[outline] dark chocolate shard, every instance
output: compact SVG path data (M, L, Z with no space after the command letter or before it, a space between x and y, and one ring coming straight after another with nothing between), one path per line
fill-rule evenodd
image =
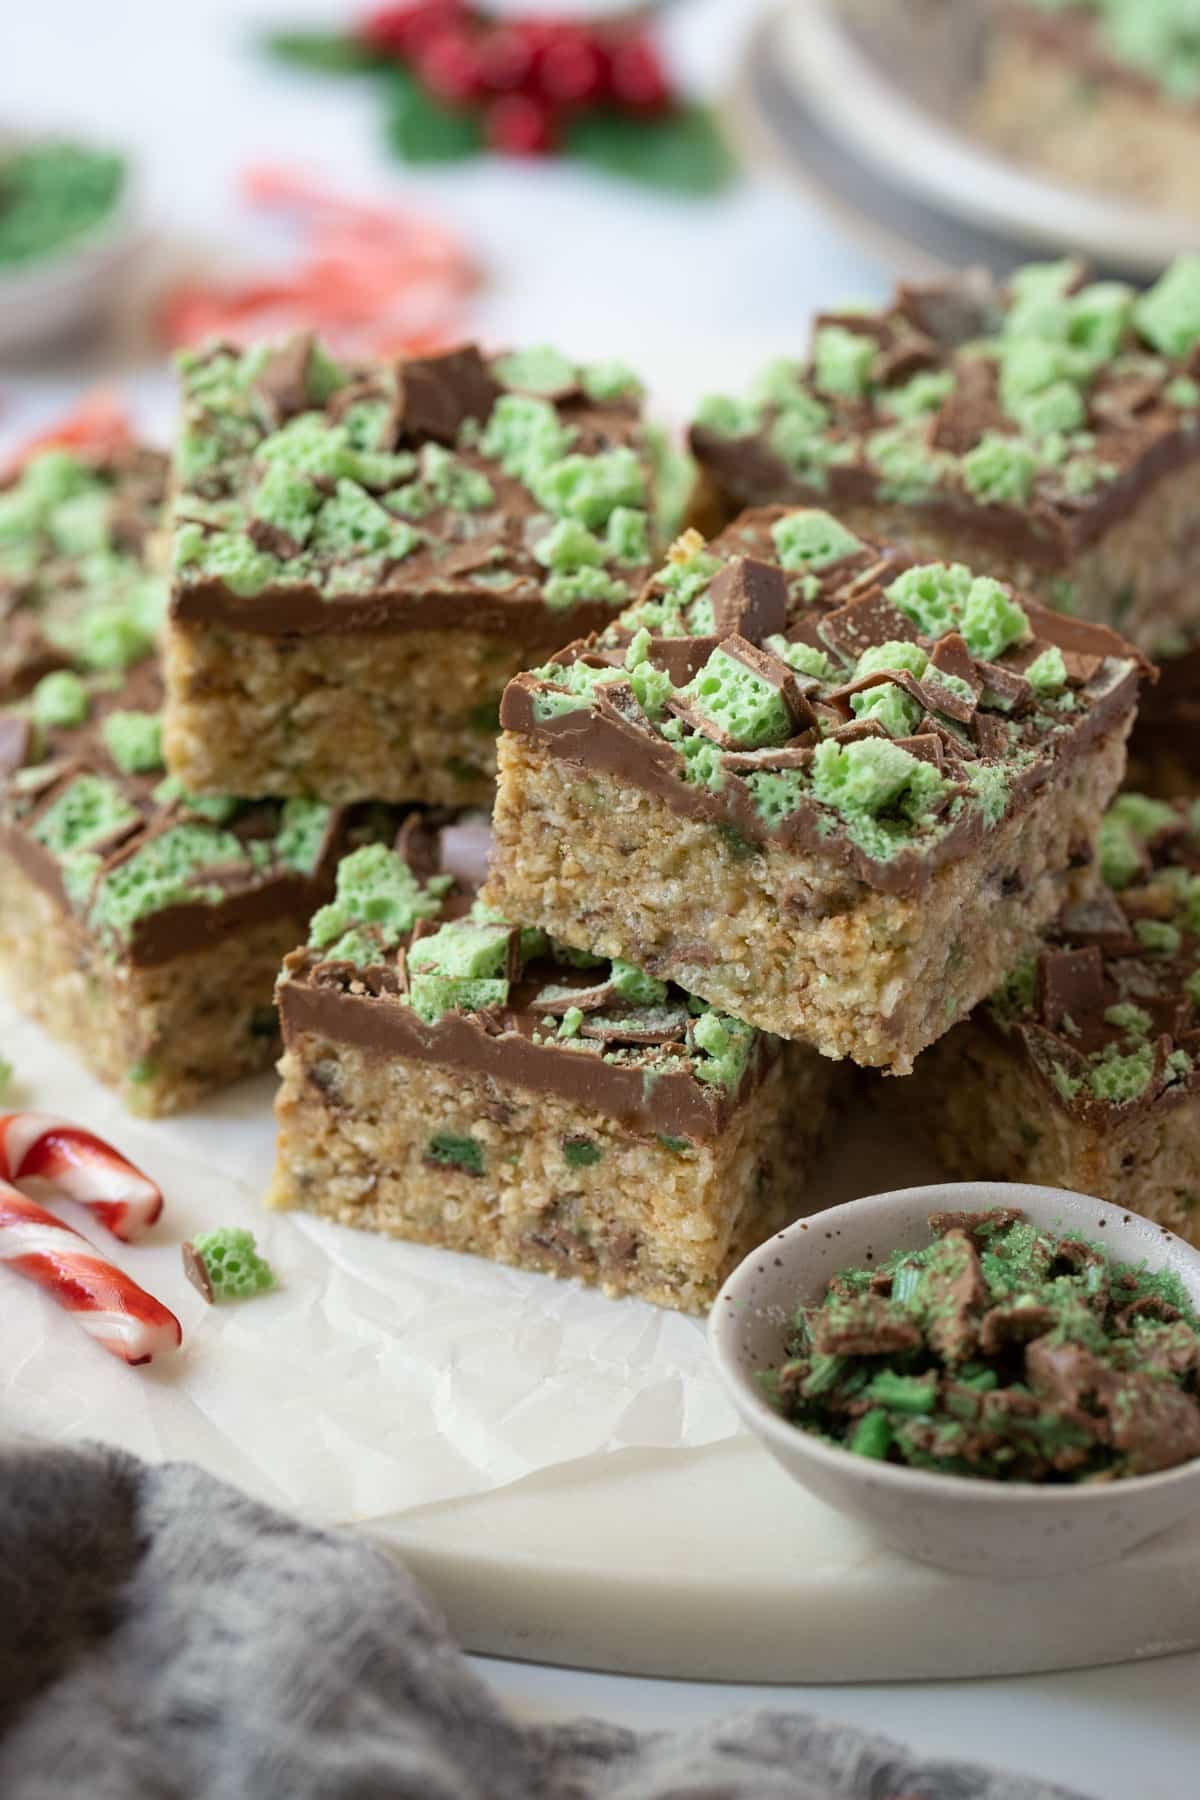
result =
M980 684L976 671L976 663L962 635L956 632L949 632L938 640L930 655L930 666L940 673L951 675L966 682L978 692Z
M1014 669L990 662L976 661L976 679L982 681L985 692L994 698L1002 710L1010 714L1018 715L1032 704L1033 692L1031 685L1025 677Z
M1068 649L1062 649L1062 656L1068 679L1074 685L1083 685L1092 680L1099 672L1103 666L1104 658L1094 654Z
M1059 920L1059 931L1067 941L1076 946L1097 945L1100 949L1109 951L1131 947L1135 943L1127 916L1109 888L1100 888L1092 897L1067 909Z
M502 390L476 346L470 345L445 354L402 362L398 370L398 401L403 433L407 438L453 444L466 420L486 422Z
M730 560L710 585L709 592L718 637L736 635L760 645L765 637L782 633L786 627L788 606L788 582L783 570L777 566L746 557L736 557Z
M897 311L918 330L934 340L942 349L953 349L974 339L990 335L998 326L1002 313L1002 296L990 272L983 267L972 267L949 279L920 283L901 283L897 291Z
M34 740L34 727L29 719L10 715L0 717L0 775L8 775L23 767L30 757Z
M1041 1020L1048 1030L1056 1032L1063 1028L1064 1019L1077 1023L1103 1010L1104 1000L1103 959L1099 947L1092 945L1078 950L1045 950L1038 957L1036 983L1036 999Z
M800 686L795 673L786 662L772 653L762 649L738 634L725 639L719 646L726 654L750 670L779 693L788 709L795 732L806 730L816 725L816 715Z
M911 641L914 634L912 622L878 590L866 594L831 612L821 621L820 630L824 642L851 663L855 663L865 650L891 641Z
M995 365L989 360L979 357L965 359L957 366L955 387L935 415L930 432L930 441L933 447L956 456L964 455L974 448L987 432L1011 432L1013 427L1002 411L997 398Z
M616 990L611 980L588 982L586 971L579 971L577 984L565 979L544 985L537 990L528 1001L528 1008L532 1013L560 1017L575 1008L588 1012L599 1012L616 998Z
M191 1241L185 1241L181 1247L182 1265L186 1277L208 1304L212 1304L214 1300L214 1292L205 1261Z
M981 757L990 759L1002 757L1007 746L1007 736L1003 722L991 714L984 712L976 712L974 716L974 727L976 747Z
M253 384L256 392L262 399L273 423L279 425L291 417L308 409L313 403L308 391L307 379L313 348L313 333L300 333L270 351Z
M686 1005L664 1005L586 1014L579 1029L582 1037L629 1045L661 1046L683 1042L689 1018Z
M703 666L719 642L718 637L652 638L649 654L654 663L663 667L676 687L684 686Z

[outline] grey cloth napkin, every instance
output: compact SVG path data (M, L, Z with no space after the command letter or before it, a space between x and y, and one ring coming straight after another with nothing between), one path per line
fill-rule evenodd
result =
M185 1463L151 1467L117 1450L48 1448L23 1442L0 1446L0 1795L9 1800L493 1800L1080 1800L1042 1782L919 1757L887 1740L799 1714L772 1711L732 1717L686 1735L644 1735L592 1720L545 1727L514 1723L464 1662L429 1603L395 1560L355 1535L321 1532L270 1510Z

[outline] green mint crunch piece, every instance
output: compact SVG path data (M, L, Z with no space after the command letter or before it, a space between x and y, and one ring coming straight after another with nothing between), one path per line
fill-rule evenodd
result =
M435 1133L429 1140L426 1149L426 1160L439 1165L458 1169L473 1176L481 1176L484 1171L484 1147L471 1135L446 1132Z
M585 366L580 370L580 381L589 398L601 403L609 401L640 398L644 391L642 380L635 370L619 360L609 360Z
M961 468L964 484L970 493L986 504L1022 505L1028 500L1037 470L1037 456L1023 440L989 432L962 460Z
M507 1005L510 983L503 977L482 978L454 977L427 971L415 971L410 976L409 1002L414 1012L428 1024L435 1024L448 1012L470 1013Z
M89 915L90 925L124 939L130 935L140 918L176 905L188 903L220 904L225 892L218 883L204 881L204 872L244 860L241 842L232 834L208 825L185 822L148 841L104 876L96 891Z
M637 1006L650 1006L659 1005L666 1001L668 991L667 984L649 975L637 966L619 959L613 959L610 978L616 994L620 999Z
M136 823L140 816L114 782L104 777L85 773L79 776L63 790L32 827L32 835L56 857L69 856Z
M117 767L127 774L149 774L164 767L162 747L162 714L131 710L114 710L105 717L101 728L105 746Z
M337 870L335 899L317 912L310 923L309 944L336 960L340 954L337 942L357 926L369 925L378 928L388 948L395 945L412 930L418 919L434 918L441 909L442 899L450 884L450 877L436 876L424 885L418 881L403 858L380 843L361 847L342 859Z
M497 978L503 975L507 959L511 933L507 925L455 920L415 944L410 954L410 968L420 972L430 972L461 979Z
M770 682L718 647L713 652L685 691L703 714L712 720L740 745L751 748L782 744L793 734L792 719L783 696Z
M1032 634L1027 615L998 582L986 577L979 577L973 581L962 606L959 628L972 655L986 661L994 661L1008 648L1029 638Z
M1163 354L1172 357L1186 357L1200 342L1200 253L1179 257L1151 289L1135 303L1134 317L1139 333Z
M626 446L592 456L573 454L542 468L534 477L530 485L538 502L558 517L575 519L592 529L605 526L616 507L644 509L647 497L644 473L635 453Z
M1067 684L1067 672L1061 649L1057 646L1052 646L1037 656L1025 671L1025 677L1038 695L1054 694L1062 690Z
M45 676L36 684L31 697L31 712L35 723L44 728L68 728L82 724L88 716L90 705L88 691L80 677L72 671L59 670Z
M971 570L960 564L933 563L909 568L887 587L885 596L916 625L923 635L936 639L957 629L963 606L974 579Z
M816 508L799 510L779 519L772 528L772 536L781 566L788 570L801 569L821 570L850 556L861 553L865 547L861 540L843 526L828 512Z
M869 646L858 658L852 677L856 680L878 672L907 671L919 679L925 672L928 665L928 657L925 651L915 642L892 640L882 644Z
M550 532L535 543L532 552L539 563L557 572L577 570L584 567L600 567L606 562L609 553L605 544L577 520L563 519L558 522Z
M564 458L576 434L573 429L564 426L555 407L548 402L529 395L505 394L497 400L478 445L483 455L499 462L504 472L530 485L538 472Z
M711 1010L699 1015L692 1028L694 1046L704 1054L694 1063L694 1071L698 1080L708 1085L720 1086L728 1092L736 1091L747 1065L757 1033L754 1028L741 1021Z
M851 707L856 717L876 720L891 737L905 737L912 734L920 720L923 709L918 703L893 682L885 682L851 695Z
M258 1251L253 1233L242 1228L221 1227L194 1237L190 1247L200 1262L214 1302L218 1303L249 1299L273 1289L277 1284L277 1279L269 1264Z
M588 1137L581 1135L563 1138L562 1149L564 1161L568 1168L577 1169L592 1166L601 1161L604 1153L601 1147Z
M553 347L539 346L511 353L496 360L492 366L493 372L501 383L509 389L541 396L550 396L572 390L578 384L579 372L575 365Z

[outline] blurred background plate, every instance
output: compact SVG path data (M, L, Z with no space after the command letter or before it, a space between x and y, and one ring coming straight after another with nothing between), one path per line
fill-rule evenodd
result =
M901 239L910 267L916 259L939 265L980 259L1002 268L1035 252L1077 252L1102 267L1154 274L1180 251L1200 245L1200 221L1104 198L1019 168L964 134L958 118L982 71L983 13L976 0L792 0L770 19L754 41L747 76L752 130L767 135L791 171L825 191L828 204L857 216L858 230L877 240Z

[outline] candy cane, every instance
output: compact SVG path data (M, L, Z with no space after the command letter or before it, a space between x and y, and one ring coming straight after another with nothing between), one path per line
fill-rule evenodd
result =
M131 1365L148 1363L155 1354L180 1346L182 1330L176 1317L73 1230L8 1183L0 1180L0 1260L47 1291L108 1352Z
M160 1217L163 1203L160 1189L100 1137L68 1121L48 1115L28 1112L0 1116L0 1181L7 1181L35 1199L63 1196L81 1204L118 1239L131 1242Z
M0 1114L0 1260L44 1288L110 1353L131 1364L140 1364L183 1341L177 1318L75 1231L41 1207L29 1192L67 1197L85 1206L100 1223L125 1242L135 1238L159 1217L163 1205L160 1189L100 1137L68 1121L36 1113Z

